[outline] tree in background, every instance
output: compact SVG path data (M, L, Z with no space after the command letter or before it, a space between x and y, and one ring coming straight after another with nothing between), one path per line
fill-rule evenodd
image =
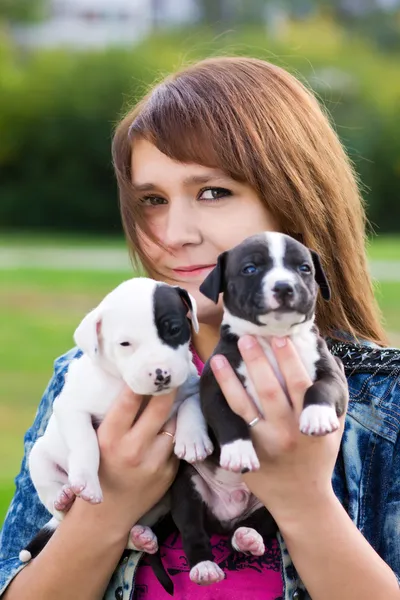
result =
M48 0L1 0L0 5L0 21L21 22L37 21L43 19L48 11L49 5Z

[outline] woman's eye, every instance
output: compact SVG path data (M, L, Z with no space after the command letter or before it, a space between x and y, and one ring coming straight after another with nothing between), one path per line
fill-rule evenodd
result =
M257 273L258 271L258 269L256 265L252 264L247 264L249 265L245 265L242 269L242 273L245 275L252 275Z
M158 206L163 204L167 204L167 201L163 198L155 196L147 196L140 199L140 203L145 206Z
M311 273L311 267L306 263L304 263L298 267L299 271L307 274Z
M212 202L212 201L216 201L228 196L230 196L233 194L228 189L217 187L210 187L208 188L202 189L198 198L200 200Z
M126 341L125 342L121 342L120 345L124 347L126 347L131 346L130 342Z

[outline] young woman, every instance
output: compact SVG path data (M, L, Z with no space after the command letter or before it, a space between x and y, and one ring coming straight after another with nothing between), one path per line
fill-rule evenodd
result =
M193 339L194 357L199 371L218 340L222 309L199 294L199 286L221 253L257 231L276 230L295 236L319 253L332 289L332 302L317 304L317 324L334 352L342 358L348 377L350 395L347 415L337 433L315 439L299 434L298 417L303 396L310 382L289 339L273 346L293 404L292 409L255 339L244 335L238 345L269 418L251 429L261 462L260 472L244 475L245 482L272 514L280 527L277 538L269 541L263 558L249 557L231 550L227 537L211 536L215 556L227 578L211 586L198 586L190 581L178 533L174 531L162 546L163 559L175 584L175 597L185 599L291 599L334 600L399 599L400 553L400 445L399 436L400 390L398 384L400 353L388 346L372 291L365 253L364 212L352 167L328 120L311 93L287 72L267 62L245 58L218 58L200 62L160 82L118 125L113 142L113 156L119 187L122 219L129 246L152 277L185 287L196 297L201 331ZM39 556L25 567L18 560L18 552L48 517L32 487L25 460L34 442L43 432L69 364L78 352L75 348L56 361L54 375L44 395L34 423L25 438L25 457L1 537L0 591L7 600L35 600L160 599L168 597L139 553L133 552L121 559L130 528L163 494L172 482L177 466L169 436L158 435L172 403L155 397L132 427L141 399L126 389L98 430L101 458L100 476L105 501L96 507L77 499L51 540ZM215 357L212 368L231 407L249 422L255 411L246 393L222 357Z

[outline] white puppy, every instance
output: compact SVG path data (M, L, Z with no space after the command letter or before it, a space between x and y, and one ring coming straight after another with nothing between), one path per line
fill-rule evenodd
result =
M41 531L20 555L20 560L27 561L43 547L77 495L90 503L99 503L103 499L98 474L100 454L95 430L126 383L135 393L151 396L165 394L177 388L176 396L169 418L178 411L175 450L179 457L189 462L203 460L213 449L199 403L199 380L189 347L191 332L189 318L196 333L198 329L195 300L184 289L145 278L136 278L124 282L106 296L99 306L87 315L75 331L74 338L77 345L83 352L82 356L71 362L63 389L54 402L52 415L43 436L36 441L29 456L30 475L41 501L54 517L47 525L47 538L34 544ZM152 524L169 509L165 501L153 509L141 523ZM147 551L155 551L148 531L141 539L148 542ZM128 547L139 549L132 539Z

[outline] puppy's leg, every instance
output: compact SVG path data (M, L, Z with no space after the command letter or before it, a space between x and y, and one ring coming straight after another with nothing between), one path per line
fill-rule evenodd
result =
M231 542L234 549L244 553L249 553L255 556L261 556L265 551L264 539L276 534L277 526L274 520L265 507L261 507L244 520L240 522L240 526L234 532Z
M128 549L132 549L137 551L141 551L145 552L149 554L153 554L157 552L158 548L158 541L156 536L150 527L137 524L131 529L127 546Z
M177 422L175 438L175 454L181 459L191 463L204 460L209 455L213 452L213 445L208 435L206 423L201 409L199 393L186 399L179 407L177 415Z
M66 512L72 504L75 496L70 494L67 497L63 490L68 487L68 477L65 471L58 466L51 454L51 450L47 445L45 436L38 439L32 448L29 457L29 469L31 478L40 499L42 503L52 515L61 520Z
M250 436L249 428L242 418L232 411L212 374L209 371L206 376L201 382L201 395L202 409L207 422L213 431L221 449L220 458L220 466L225 469L242 473L259 469L260 464L252 442Z
M205 506L191 479L191 472L195 473L193 469L187 465L188 469L181 468L171 488L172 500L172 517L181 534L185 553L190 567L190 579L194 582L204 586L220 581L225 577L224 573L214 561L210 541L204 525Z
M87 413L75 411L71 413L63 412L62 418L58 417L57 422L65 442L68 448L68 477L71 488L76 495L91 503L96 504L102 502L102 494L98 474L100 455L96 433L92 425L91 416Z
M317 367L318 378L310 388L306 391L304 399L303 410L300 417L300 429L303 434L320 436L333 432L339 428L339 417L345 412L348 398L348 388L342 363L330 354L324 342L318 344L321 357Z

